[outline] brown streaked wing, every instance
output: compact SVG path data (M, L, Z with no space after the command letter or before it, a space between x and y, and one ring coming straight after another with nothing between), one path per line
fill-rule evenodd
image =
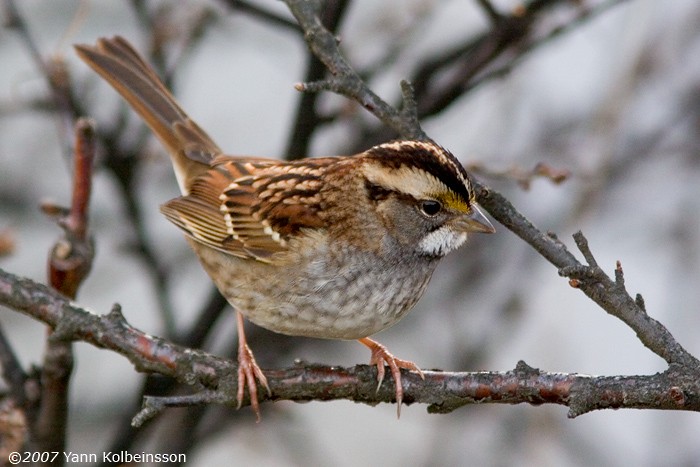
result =
M188 195L176 198L162 205L160 209L167 219L185 232L189 237L198 242L223 252L246 259L251 256L245 252L243 242L230 238L223 214L220 209L221 202L219 196L225 187L231 182L225 174L211 169L194 182Z
M273 254L286 250L289 239L305 228L321 228L324 224L318 216L321 166L310 168L306 165L261 159L234 158L221 156L215 160L213 169L195 181L189 194L166 203L161 209L168 219L183 230L194 240L223 252L242 258L267 262Z

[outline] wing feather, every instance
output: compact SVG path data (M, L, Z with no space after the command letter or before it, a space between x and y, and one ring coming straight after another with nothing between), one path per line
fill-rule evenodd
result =
M239 258L269 262L274 254L287 251L289 239L302 233L305 228L322 228L326 226L319 216L320 204L321 174L325 166L332 163L333 159L320 159L310 168L308 163L287 163L263 159L237 158L219 156L214 161L210 170L195 180L188 195L173 199L161 207L163 214L195 241Z

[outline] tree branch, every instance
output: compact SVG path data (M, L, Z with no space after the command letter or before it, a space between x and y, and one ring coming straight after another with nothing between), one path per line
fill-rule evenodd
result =
M425 134L420 127L417 118L405 115L397 111L383 100L367 86L359 75L347 62L340 51L337 38L324 26L318 16L321 3L315 0L284 0L304 31L304 37L311 51L326 67L332 76L327 79L306 83L300 83L295 86L299 91L308 92L317 92L323 90L331 91L349 98L357 102L376 116L399 134L408 139L425 139ZM404 86L402 90L404 98L409 94L408 87Z
M559 269L560 275L576 280L571 285L578 288L608 313L616 317L633 329L643 344L670 364L679 364L700 375L700 362L683 348L663 325L647 315L641 298L633 299L625 288L622 278L622 268L618 266L618 280L614 281L599 268L581 231L574 235L575 242L587 261L587 266L580 263L554 234L541 232L527 219L501 194L475 181L478 201L495 219L527 243L551 263Z
M45 213L52 216L64 233L63 237L57 240L49 255L48 268L49 282L54 289L67 297L74 299L80 286L91 270L94 254L93 241L88 231L89 205L92 182L92 172L95 153L95 131L92 122L86 119L80 119L75 123L74 175L71 207L68 209L46 203L42 207ZM69 386L74 363L72 344L69 340L62 339L60 334L49 332L46 341L46 347L41 375L41 392L38 416L32 425L38 448L47 452L65 452L66 433L68 424ZM52 462L42 462L41 465L64 465L64 459L57 458Z
M645 408L700 411L700 380L673 368L663 373L650 376L598 377L573 374L543 373L520 362L513 371L464 373L425 371L425 381L417 374L406 372L402 376L405 402L428 404L431 413L446 413L471 403L541 404L552 403L571 407L569 416L574 417L593 410L608 408ZM235 363L204 352L186 348L146 334L128 324L117 305L108 315L99 316L74 304L48 287L0 270L0 303L50 325L63 339L84 341L96 346L114 351L127 357L138 371L159 373L196 387L197 392L184 396L146 398L142 409L132 422L136 425L141 424L167 407L216 403L235 406L237 383ZM299 363L294 367L278 370L267 370L266 375L273 394L269 397L261 390L262 400L289 400L298 401L346 399L371 405L394 401L395 393L390 375L378 389L376 383L376 368L366 365L344 368Z
M489 19L491 27L485 31L467 38L462 42L424 58L408 79L414 84L419 118L423 120L439 114L456 101L485 82L504 77L535 50L626 0L592 0L573 2L566 0L532 0L524 2L509 12L499 12L487 1L477 0ZM372 141L383 141L396 135L381 126L367 131L364 139Z
M122 143L130 139L123 137L126 129L126 114L123 113L117 124L111 131L101 131L98 135L103 147L110 148L102 164L112 173L120 188L122 200L126 209L134 235L134 249L153 281L164 324L168 330L168 334L175 335L175 322L167 289L169 279L159 258L155 255L141 217L141 209L135 184L141 169L141 155L144 140L135 141L129 148ZM14 0L1 0L4 8L7 26L16 32L27 49L40 72L48 83L51 100L61 119L63 131L60 136L73 135L73 124L79 117L90 114L85 111L80 101L72 91L71 78L65 63L60 57L50 60L44 59L29 29ZM154 53L155 62L163 64L163 57L159 58L159 53Z
M615 280L611 279L597 264L590 250L586 239L580 231L573 235L577 246L586 259L588 265L574 264L560 268L560 274L575 280L575 287L580 289L590 298L608 313L618 318L634 330L638 338L645 346L658 355L671 365L679 365L700 373L700 361L684 349L675 339L665 326L648 315L640 294L635 299L628 293L624 284L624 277L621 262L617 262L615 272Z
M299 25L283 17L279 16L275 13L260 6L252 4L244 0L220 0L220 2L232 9L249 15L263 21L269 22L272 26L296 32L300 32Z
M307 92L302 94L296 113L294 126L290 134L290 139L285 152L285 158L290 160L308 156L308 149L311 142L311 136L322 120L317 111L316 106L319 94L312 92ZM342 20L349 4L348 0L336 0L325 3L323 10L321 21L329 31L336 31ZM326 74L326 67L315 55L309 53L305 78L305 82L316 82L322 80Z
M68 141L72 135L74 121L80 113L76 111L78 107L70 86L70 80L65 62L59 57L46 60L42 55L29 29L14 0L2 0L6 19L5 23L8 28L15 30L28 50L31 57L37 67L46 80L49 89L52 102L60 117L63 131L61 135ZM67 150L66 155L70 154Z

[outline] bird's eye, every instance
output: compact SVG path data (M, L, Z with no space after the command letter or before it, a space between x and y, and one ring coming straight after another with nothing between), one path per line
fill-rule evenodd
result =
M422 200L419 205L421 212L428 216L432 217L436 215L441 211L442 207L441 203L437 201L433 200Z

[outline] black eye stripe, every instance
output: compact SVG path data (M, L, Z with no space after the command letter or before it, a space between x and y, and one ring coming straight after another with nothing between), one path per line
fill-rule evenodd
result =
M369 199L373 201L378 201L387 199L393 192L393 191L373 183L366 179L365 186Z

